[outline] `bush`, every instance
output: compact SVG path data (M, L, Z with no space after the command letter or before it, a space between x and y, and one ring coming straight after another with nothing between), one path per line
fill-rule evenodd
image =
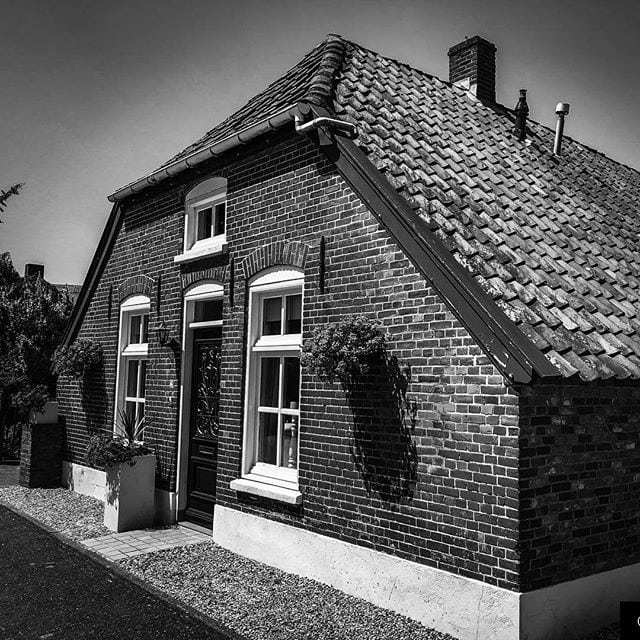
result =
M137 456L149 454L153 451L142 443L142 439L146 426L145 417L136 419L120 409L118 413L119 417L117 428L118 433L112 436L101 435L92 437L88 444L86 452L86 460L91 466L107 468L118 464L127 463L132 466L135 464Z
M103 352L101 344L91 339L80 339L68 346L61 346L56 349L53 359L53 369L56 374L61 375L67 375L76 378L80 378L88 371L96 367L102 362Z
M27 390L22 390L15 393L11 399L11 405L17 408L21 415L27 415L31 412L39 413L43 410L49 398L49 394L45 385L37 385Z
M330 382L339 381L346 385L356 381L358 377L368 373L373 364L384 359L386 348L386 340L379 326L363 316L356 316L316 328L303 347L302 364L321 378Z
M126 438L101 435L92 437L88 444L85 457L88 464L93 467L107 468L119 464L127 463L132 466L136 463L135 457L148 454L153 451L143 444L129 442Z

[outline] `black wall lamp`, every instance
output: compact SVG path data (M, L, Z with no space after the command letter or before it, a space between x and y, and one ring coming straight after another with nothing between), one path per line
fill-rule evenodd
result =
M170 332L169 328L166 326L164 320L162 320L155 330L160 346L167 346L170 342L169 334Z

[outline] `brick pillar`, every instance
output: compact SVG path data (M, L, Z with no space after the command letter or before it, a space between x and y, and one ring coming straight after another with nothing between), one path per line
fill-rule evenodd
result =
M495 62L496 46L479 36L474 36L452 47L448 52L449 60L449 79L451 83L458 84L468 89L482 101L489 103L495 103L496 98L495 85L495 79L496 67Z
M58 487L61 483L63 432L62 424L30 424L23 427L22 433L19 484L26 487Z

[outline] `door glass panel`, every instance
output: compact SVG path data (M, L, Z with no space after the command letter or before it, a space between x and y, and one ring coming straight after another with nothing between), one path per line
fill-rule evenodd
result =
M296 334L301 333L301 320L302 300L302 296L298 294L299 295L291 295L286 297L286 326L285 333L290 334Z
M259 414L259 442L258 461L270 464L276 464L276 460L278 421L278 414L262 413Z
M284 357L283 387L283 409L298 409L299 403L300 367L300 361L298 357Z
M221 354L219 344L206 343L197 345L197 362L195 398L195 431L198 435L213 436L217 435L219 427L220 372Z
M198 211L197 216L198 216L197 233L197 240L205 239L211 237L212 217L213 212L211 207L209 207Z
M194 322L204 322L222 320L222 299L217 299L215 300L204 300L195 302L194 315Z
M278 407L279 369L280 358L270 358L266 357L261 359L260 384L260 406Z
M126 396L131 397L137 397L137 381L139 360L129 360L127 364L127 375Z
M282 299L279 297L274 298L268 298L263 301L263 335L281 335L281 303Z

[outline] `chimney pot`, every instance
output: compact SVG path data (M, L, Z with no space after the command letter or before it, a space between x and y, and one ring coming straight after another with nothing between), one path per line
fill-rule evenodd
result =
M515 114L515 133L519 141L524 141L526 137L527 117L529 114L529 109L526 99L527 89L520 89L519 94L519 99L514 110Z
M448 53L449 59L449 79L451 83L461 86L469 90L483 102L494 104L496 99L495 90L495 61L496 47L490 42L479 36L474 36L450 48Z
M31 263L27 263L25 266L25 278L39 277L44 279L44 265Z

